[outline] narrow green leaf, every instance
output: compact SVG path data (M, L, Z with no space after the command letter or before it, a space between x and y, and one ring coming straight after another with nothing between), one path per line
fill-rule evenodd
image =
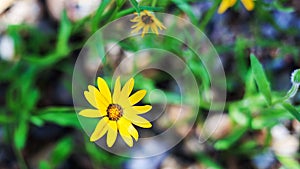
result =
M294 117L284 109L278 109L280 108L273 109L275 108L271 108L269 109L263 110L261 114L252 119L252 123L251 126L252 128L257 130L258 129L262 129L267 127L269 128L279 123L279 121L285 119L290 119Z
M135 0L130 0L131 3L134 8L135 8L136 12L140 13L140 10L138 2Z
M24 147L26 143L28 131L28 124L26 120L21 120L18 125L14 133L14 142L17 149L21 149L24 148Z
M239 138L241 138L247 130L247 128L245 127L237 126L230 134L230 135L223 139L219 140L215 143L214 147L219 150L225 150L232 146L235 142L239 140Z
M58 43L57 41L56 49L59 54L63 55L67 54L69 49L68 45L68 41L71 34L72 29L72 25L70 21L67 16L66 12L65 10L62 14L60 25L58 36Z
M248 76L244 76L247 74L248 68L245 55L245 51L248 45L248 39L242 37L238 37L236 41L234 49L235 55L235 60L236 60L238 64L237 65L237 71L235 71L239 74L240 78L244 80L245 82L245 78Z
M26 110L30 110L34 109L35 105L36 105L38 100L40 96L39 91L36 89L32 89L28 91L27 94L27 100L25 97L24 101L25 101L24 108L28 109ZM22 96L24 97L26 96Z
M140 6L140 10L147 10L155 12L160 11L164 10L163 9L162 7L156 7L144 6Z
M48 162L44 160L41 160L39 163L39 169L52 169L52 168Z
M272 101L271 92L271 88L268 80L267 79L266 75L264 71L263 67L254 54L251 54L251 64L252 72L254 76L256 82L260 92L263 94L265 98L269 105L270 105Z
M71 138L67 137L59 141L55 147L51 155L51 164L55 166L52 168L54 168L67 159L71 153L73 148L73 142Z
M300 113L299 112L295 107L288 103L284 102L283 101L282 106L289 112L300 122Z
M119 8L123 6L123 4L127 1L125 0L116 0L117 7Z
M99 26L100 23L103 17L104 13L104 12L106 8L109 4L112 1L110 0L103 0L100 4L94 16L91 21L92 21L91 24L91 26L92 32L96 32L98 30Z
M200 28L201 30L205 30L207 26L208 23L212 20L213 16L215 16L217 10L219 5L219 2L218 1L214 1L214 3L212 7L206 12L205 16L201 18Z
M241 105L236 104L232 104L229 108L229 114L231 118L232 119L237 123L242 126L249 126L251 116L250 118L250 112L249 112L250 110L246 108L239 106Z
M47 108L43 110L39 110L38 113L37 117L42 120L54 123L60 125L65 126L69 126L73 127L80 128L80 124L78 120L77 116L74 110L74 108L64 107L58 108L60 107L50 107L52 108Z
M194 13L193 14L193 10L189 4L184 0L172 0L172 2L176 4L178 7L180 9L186 13L190 19L191 21L194 25L198 25L198 20Z
M30 119L31 123L35 124L37 126L43 126L44 122L43 120L36 116L31 116Z
M197 160L201 163L202 163L207 167L213 169L223 169L220 165L208 156L206 154L202 153L198 153L196 156Z
M272 3L275 8L282 12L291 13L295 11L296 10L292 7L286 7L281 4L281 2L277 1L275 1Z
M289 157L284 156L280 156L278 155L277 157L280 162L285 168L290 169L300 169L300 165L298 161L296 159Z
M245 81L245 93L244 98L248 98L246 97L253 95L255 92L256 94L256 86L254 77L252 72L251 69L249 69L246 76Z

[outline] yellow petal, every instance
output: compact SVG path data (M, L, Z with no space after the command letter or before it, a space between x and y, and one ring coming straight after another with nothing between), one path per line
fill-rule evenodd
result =
M222 0L222 1L219 7L218 12L220 14L224 13L228 8L232 6L231 4L232 4L231 0Z
M118 96L116 96L118 101L117 100L117 104L119 104L123 109L127 107L131 106L129 101L128 98L128 97L131 92L133 88L134 82L133 78L132 78L128 80L122 89L120 95Z
M128 97L129 96L133 89L134 84L134 80L135 79L131 78L125 83L124 87L123 87L120 95L122 96L120 97Z
M249 11L253 10L255 5L253 0L241 0L246 9Z
M97 88L91 85L88 86L88 87L90 95L92 96L95 101L97 105L97 108L100 109L104 109L105 109L105 111L109 104L110 104L100 92Z
M133 31L132 29L131 33L137 33L139 30L143 28L143 26L138 26L140 27L136 27Z
M137 22L141 19L139 18L141 17L137 16L135 17L129 21L133 22Z
M124 118L125 118L129 121L138 126L144 128L148 128L152 127L152 125L149 121L144 118L139 116L132 112L136 112L137 111L132 108L131 109L129 108L126 109L124 109Z
M130 27L132 28L141 27L143 24L143 22L139 22L134 25Z
M139 136L138 132L135 127L130 123L132 122L130 122L125 118L120 118L119 122L121 119L124 126L126 126L127 129L130 135L134 137L133 138L137 141Z
M127 97L130 95L134 87L134 80L132 77L129 81L128 89L127 93ZM126 85L126 84L125 83L125 85Z
M158 19L154 17L153 20L154 20L154 24L159 27L160 30L166 29L166 28Z
M99 91L100 89L100 92L109 103L112 103L111 97L111 93L109 88L107 84L104 79L103 79L100 77L99 76L97 80Z
M128 128L128 132L129 132L132 137L133 135L133 137L137 142L138 140L139 135L138 132L134 126L130 123L129 127Z
M106 117L105 117L101 119L98 123L95 129L90 138L90 141L93 142L99 139L107 132L108 128L107 124L109 119Z
M86 91L85 90L84 95L86 99L93 107L98 108L98 107L95 96L93 96L90 92Z
M91 109L85 109L81 111L80 110L79 115L86 117L93 118L95 118L102 117L106 115L106 112L103 112L99 110Z
M230 0L230 7L234 6L237 0Z
M107 142L107 146L109 147L113 147L111 146L115 143L117 136L117 125L116 121L109 121L108 123L108 127Z
M143 13L144 15L153 16L152 13L151 13L147 10L142 11L144 12L140 12Z
M145 25L142 33L142 37L144 37L145 33L148 33L150 25L149 27L149 25Z
M113 103L118 103L119 97L120 97L121 89L120 77L118 77L115 83L113 95Z
M124 118L120 118L117 123L118 124L118 128L121 136L122 138L129 147L132 147L133 145L133 141L131 136L128 131L128 124L126 124L126 120L125 122Z
M126 96L119 95L121 96L118 98L118 100L117 104L118 104L124 109L125 109L132 106L129 101L128 97Z
M146 94L147 91L145 90L140 90L134 93L134 94L129 97L129 101L131 105L133 105L137 103L143 99Z
M152 32L156 33L158 36L159 32L158 34L158 30L156 26L157 25L151 25L151 28Z
M138 111L137 115L138 114L142 114L147 112L151 110L152 108L153 107L149 105L146 105L142 106L133 106L134 109Z

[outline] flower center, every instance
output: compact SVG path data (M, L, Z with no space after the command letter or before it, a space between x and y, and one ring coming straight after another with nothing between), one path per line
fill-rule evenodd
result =
M150 17L152 16L145 15L141 17L143 23L148 24L150 24L154 22L152 18Z
M107 110L107 116L109 119L110 120L115 121L119 120L120 116L121 118L123 114L123 110L121 106L117 104L110 104L107 109L106 112Z

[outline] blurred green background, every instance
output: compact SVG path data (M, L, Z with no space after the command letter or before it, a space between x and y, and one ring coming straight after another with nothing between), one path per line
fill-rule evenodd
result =
M57 168L62 169L118 168L133 169L137 168L184 169L300 169L299 138L300 134L299 111L300 95L295 95L292 99L284 97L292 86L290 79L291 73L300 66L299 48L300 42L300 4L298 0L267 0L255 1L254 11L247 11L239 1L223 14L216 13L221 1L195 0L141 0L137 4L124 0L94 0L90 1L78 0L9 0L0 2L0 151L0 169L32 168L47 169ZM141 9L145 9L172 14L186 19L203 31L215 47L223 63L227 80L227 101L220 126L207 142L200 144L198 139L200 130L205 121L211 125L215 125L215 117L206 119L210 104L206 100L206 96L219 90L210 88L210 81L203 66L195 57L193 53L180 44L172 43L166 38L163 43L168 50L183 58L194 74L199 85L199 91L201 98L197 121L187 137L171 150L159 156L148 159L133 159L120 157L109 153L89 141L88 137L82 130L73 107L72 98L72 75L75 62L86 40L98 29L112 21ZM167 74L148 73L137 77L144 84L136 87L150 90L158 88L171 89ZM152 43L153 39L146 37L142 44L130 39L125 43L121 43L119 50L112 54L110 65L114 65L129 53L136 51ZM178 95L170 90L167 94L169 111L177 111ZM94 69L93 61L87 61L87 68ZM159 130L159 120L154 126L152 130ZM108 47L104 45L103 50Z

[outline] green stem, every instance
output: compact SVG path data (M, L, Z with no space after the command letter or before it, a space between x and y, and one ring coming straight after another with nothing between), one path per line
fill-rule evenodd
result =
M135 9L133 8L128 8L130 9L126 9L124 10L119 12L116 16L116 18L119 18L126 15L131 14L135 12Z
M299 88L299 84L293 84L291 88L287 93L285 97L284 96L285 100L286 100L295 96Z
M153 0L152 3L152 7L155 7L157 3L157 0Z
M27 165L26 164L22 154L21 151L16 148L15 149L15 154L19 165L20 169L28 169Z
M299 85L297 84L293 84L291 88L284 97L280 99L273 102L272 105L274 105L281 102L285 101L295 96L299 88Z
M135 9L137 13L140 13L140 10L138 2L135 0L130 0L130 1L132 5Z
M205 30L206 27L209 22L216 13L219 3L219 1L214 1L213 7L210 9L204 17L200 25L200 29L203 30Z

